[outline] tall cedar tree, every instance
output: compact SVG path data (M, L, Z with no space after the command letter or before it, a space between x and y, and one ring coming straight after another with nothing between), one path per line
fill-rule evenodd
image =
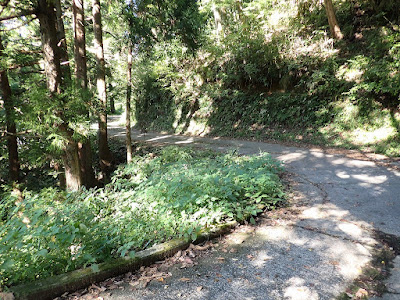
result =
M71 71L69 63L69 59L67 45L64 25L64 21L62 17L62 8L60 0L56 0L54 1L56 12L57 36L59 49L60 53L62 78L63 81L69 84L71 83ZM58 162L54 162L54 168L59 174L59 181L61 189L66 187L65 179L65 174L61 172L61 167Z
M75 71L77 84L82 90L82 95L86 94L87 86L87 74L86 53L85 24L83 0L73 0L74 35L74 39ZM90 141L89 139L78 143L78 150L81 170L82 182L86 187L93 187L95 184L95 178L92 166L92 157ZM88 116L89 112L85 109L82 113Z
M105 64L103 44L101 13L100 0L93 0L93 11L92 9L93 16L94 38L94 43L96 51L97 65L96 75L98 96L100 101L99 122L99 151L100 167L104 176L110 172L112 161L112 157L108 145L107 122L107 95L106 91L105 68Z
M71 80L71 72L69 62L68 52L67 47L65 31L63 18L62 17L62 11L61 2L60 0L56 0L54 1L56 9L57 25L57 33L58 43L60 51L61 66L62 70L62 75L64 80L70 82Z
M0 69L0 86L3 98L5 113L6 122L7 140L8 155L9 165L9 178L11 182L19 182L19 173L20 167L18 153L18 148L16 132L16 128L14 110L14 104L12 96L12 92L10 86L7 73L7 70ZM0 57L4 55L4 49L0 35Z
M45 0L39 0L37 8L35 12L39 20L41 40L42 44L47 85L51 97L55 101L61 96L63 85L60 58L60 53L58 45L55 8L53 2ZM56 114L61 120L59 123L55 124L64 136L66 141L62 157L65 171L66 188L70 190L78 190L82 185L82 181L79 158L78 155L78 148L77 144L73 138L73 130L69 126L63 112L63 107L60 107Z
M126 131L126 136L127 158L127 163L130 163L132 160L132 150L131 129L131 125L130 121L131 113L131 103L132 81L132 44L129 40L128 53L127 75L127 86L126 107L126 125L125 123Z

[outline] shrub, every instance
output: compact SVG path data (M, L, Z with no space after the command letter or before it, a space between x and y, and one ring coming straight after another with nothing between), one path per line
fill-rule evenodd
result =
M260 206L273 209L284 199L284 193L277 174L281 169L280 165L266 154L250 157L231 154L223 155L207 152L198 152L170 147L161 151L155 158L153 154L135 158L132 164L120 167L115 173L110 184L101 189L95 189L74 193L68 193L54 189L44 189L38 193L25 191L23 201L16 201L11 194L7 194L9 207L8 212L0 222L0 270L2 274L1 283L9 285L62 273L84 266L93 265L120 256L133 255L137 251L175 237L181 237L194 240L201 229L228 219L242 220L261 211Z

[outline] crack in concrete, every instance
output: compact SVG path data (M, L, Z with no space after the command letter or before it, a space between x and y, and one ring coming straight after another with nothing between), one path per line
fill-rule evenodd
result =
M295 224L292 225L287 225L290 226L300 228L305 230L314 232L325 235L330 237L339 239L359 244L363 246L370 246L372 245L364 242L349 238L343 236L337 235L320 230L317 228L308 226L304 226Z
M310 180L306 177L296 173L288 171L286 171L286 173L294 177L297 177L303 180L317 188L320 192L322 197L322 204L326 204L329 203L329 198L328 194L325 189L322 185L326 183L316 183Z
M400 292L394 291L388 291L385 293L389 294L400 295Z

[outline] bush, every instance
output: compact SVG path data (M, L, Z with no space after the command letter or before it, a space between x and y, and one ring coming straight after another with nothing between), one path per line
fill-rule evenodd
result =
M69 271L83 266L92 265L120 256L133 255L137 251L175 237L181 237L194 240L201 229L229 219L243 220L244 218L261 212L260 206L273 209L282 202L284 195L277 173L281 170L280 165L266 154L252 157L241 157L233 154L221 155L169 147L163 150L154 158L154 154L135 158L132 164L120 167L115 173L111 183L102 189L94 189L77 193L68 193L53 189L44 189L38 193L25 191L23 201L14 201L11 194L6 194L12 206L0 222L0 270L2 274L1 284L8 285L29 281Z

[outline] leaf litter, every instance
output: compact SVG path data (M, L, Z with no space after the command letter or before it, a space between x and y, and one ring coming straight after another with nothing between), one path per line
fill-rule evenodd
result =
M197 265L195 259L203 255L206 251L211 249L215 246L212 241L208 241L201 245L196 245L192 244L185 250L181 250L171 257L161 261L159 261L147 267L142 266L136 273L129 272L123 275L111 278L97 284L93 284L89 287L72 293L65 293L61 296L54 299L55 300L101 300L104 298L99 295L105 293L110 293L109 296L115 289L124 289L129 288L132 290L136 290L145 289L153 280L165 284L164 287L169 287L165 283L165 279L172 276L171 272L168 271L172 266L180 264L179 268L183 269ZM178 279L183 282L188 282L192 279L183 277L183 278ZM198 287L196 291L201 291L202 287Z

